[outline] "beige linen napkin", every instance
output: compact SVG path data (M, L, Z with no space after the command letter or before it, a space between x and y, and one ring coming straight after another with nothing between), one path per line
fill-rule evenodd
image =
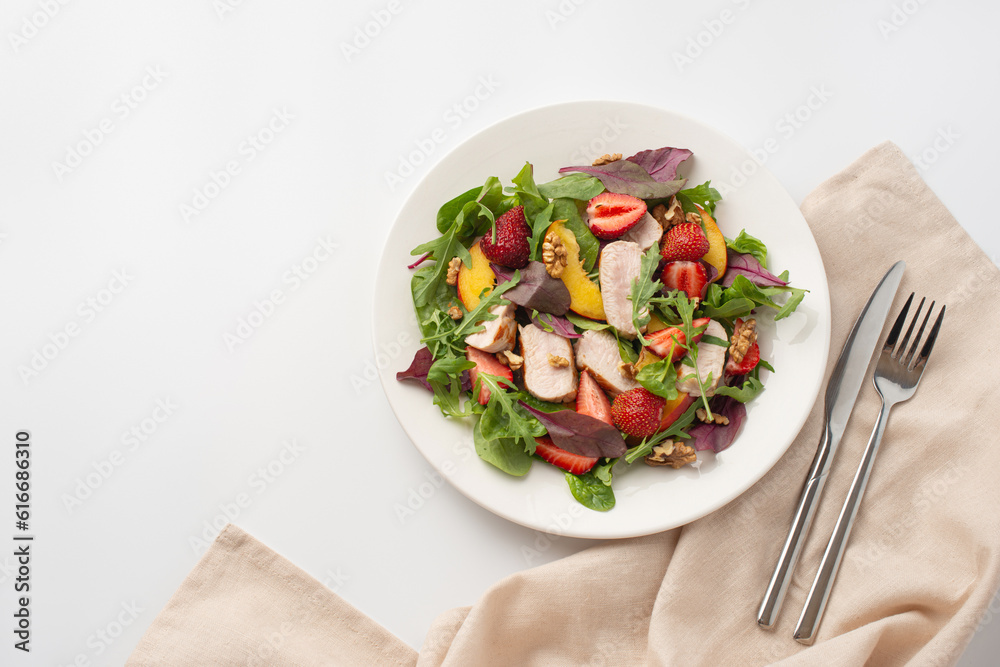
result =
M795 622L878 412L878 398L869 382L862 389L779 621L771 632L757 628L754 619L819 438L821 400L788 452L758 484L720 511L682 528L643 538L604 543L557 562L515 574L493 585L474 606L444 612L432 625L419 654L311 578L237 528L226 529L162 611L133 653L129 665L341 664L496 665L944 665L953 664L975 632L1000 580L1000 449L994 419L1000 405L996 335L1000 330L1000 273L941 204L897 147L885 142L808 196L802 207L824 257L832 300L832 365L870 291L893 260L904 259L908 266L892 315L911 290L947 304L949 313L916 397L894 409L816 644L808 649L790 639Z

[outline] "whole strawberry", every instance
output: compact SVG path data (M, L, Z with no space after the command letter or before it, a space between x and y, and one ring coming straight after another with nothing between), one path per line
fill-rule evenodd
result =
M661 413L665 404L665 400L643 388L639 387L620 394L613 401L611 410L614 423L625 434L639 438L643 438L652 435L658 430L661 418Z
M496 221L496 242L493 241L492 230L482 237L480 241L480 247L485 257L492 262L509 268L518 269L525 267L529 260L530 249L528 239L531 232L524 215L523 206L517 206L502 214Z
M671 228L664 237L661 248L661 257L668 262L677 261L695 261L700 259L708 252L710 244L700 225L693 223L682 223Z

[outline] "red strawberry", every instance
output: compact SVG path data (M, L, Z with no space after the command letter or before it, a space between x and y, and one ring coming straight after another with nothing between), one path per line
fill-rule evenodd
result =
M678 327L669 327L644 336L651 350L662 358L671 353L671 347L673 347L671 362L677 361L686 353L686 349L682 346L685 342L685 335ZM705 326L710 322L710 318L700 318L692 321L692 325L696 328ZM692 344L696 344L702 337L703 332L695 334Z
M486 258L492 262L510 268L519 269L525 267L529 260L530 251L528 239L531 235L531 231L525 219L523 206L517 206L502 214L496 221L496 243L493 242L492 231L483 236L480 242L480 248Z
M476 364L475 368L470 369L470 376L474 387L480 372L504 378L510 382L500 382L500 386L513 387L513 374L510 368L501 364L494 355L470 346L465 349L468 360ZM490 396L490 391L485 385L480 388L478 399L480 404L486 405Z
M585 473L594 467L599 458L594 457L588 457L571 453L556 446L548 436L535 438L536 442L535 453L544 460L564 470L577 475Z
M613 425L611 405L605 393L596 380L587 370L580 372L578 390L576 400L576 412L590 416L609 424Z
M591 199L587 208L590 228L594 235L601 239L608 240L617 239L635 225L646 214L647 208L646 204L643 200L624 194L605 192Z
M665 400L642 387L638 387L618 395L612 405L612 414L615 425L626 434L634 437L643 438L653 434L658 430L661 419L661 413L665 405Z
M727 362L725 370L726 374L735 376L748 374L760 362L760 355L759 346L755 341L747 350L743 357L742 361L737 365L731 357Z
M681 290L687 293L689 299L702 298L708 284L707 272L701 262L691 261L676 261L665 264L660 279L667 291L674 290Z
M668 262L677 261L695 261L700 259L708 252L710 245L708 240L700 225L692 223L682 223L671 228L665 235L661 249L661 257Z

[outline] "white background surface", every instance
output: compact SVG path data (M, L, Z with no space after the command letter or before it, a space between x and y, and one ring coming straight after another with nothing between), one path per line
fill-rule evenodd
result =
M342 50L387 3L243 2L226 12L221 3L71 2L39 20L42 1L6 2L0 20L5 37L0 49L0 302L5 316L0 381L0 432L9 441L0 472L12 478L12 435L25 427L33 437L33 653L27 658L4 643L0 661L12 664L69 664L81 654L95 664L121 664L202 551L191 544L242 493L251 501L234 520L415 647L436 614L469 603L504 575L578 551L588 543L568 538L537 544L538 534L498 519L443 484L401 521L398 511L427 479L430 468L406 439L373 379L370 321L374 267L395 214L431 164L464 139L510 114L554 102L595 98L623 99L672 108L710 123L753 150L773 136L779 148L766 163L797 201L873 145L891 138L910 156L924 156L923 177L995 262L1000 253L991 182L995 170L999 8L983 2L903 3L707 3L514 2L478 6L455 2L401 3L386 26L348 58ZM179 209L232 160L240 170L200 213L186 222ZM275 289L285 298L245 342L230 350L224 339ZM74 322L80 329L36 376L23 380L17 369ZM106 120L112 129L77 167L59 177L53 166ZM118 450L121 464L71 511L63 499ZM978 633L962 664L991 665L1000 642L994 625ZM178 407L133 449L121 438L167 399ZM393 189L384 176L433 135L431 154ZM311 255L320 237L339 246L305 281L287 274ZM293 118L256 154L243 142L269 125L276 109ZM96 634L115 622L124 603L142 610L108 647ZM9 559L0 558L0 614L9 619L13 604ZM818 90L827 98L791 134L786 120ZM291 439L301 448L276 477L259 475ZM141 85L148 67L163 72L129 109L118 99ZM682 67L673 58L702 34L703 51ZM117 295L102 292L122 269L130 278ZM881 264L892 249L863 249ZM32 35L15 48L8 34ZM87 299L105 300L93 317Z

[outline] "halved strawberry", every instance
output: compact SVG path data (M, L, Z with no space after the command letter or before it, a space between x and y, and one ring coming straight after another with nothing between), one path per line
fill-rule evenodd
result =
M613 425L611 405L606 394L588 370L580 371L579 380L579 385L576 400L576 411L581 414L587 415Z
M593 234L601 239L608 240L617 239L634 226L646 214L647 208L646 204L643 200L624 194L605 192L591 199L588 204L587 211L589 219L588 223Z
M492 230L480 239L480 247L485 257L492 262L509 268L520 269L526 266L529 260L530 251L528 239L532 233L525 219L523 206L515 206L496 219L496 243L493 242Z
M671 362L677 362L687 351L683 346L686 342L684 333L678 327L669 327L654 332L645 336L651 350L659 356L665 358L672 351ZM710 322L710 318L699 318L692 321L692 325L696 328L705 326ZM692 344L699 342L704 332L695 334Z
M692 223L682 223L671 228L664 236L661 248L661 257L668 262L677 261L695 261L700 259L708 252L710 244L700 225Z
M612 404L612 413L614 424L627 435L642 438L653 434L658 430L661 419L661 414L665 404L665 400L642 387L638 387L618 395Z
M595 457L588 457L571 453L556 446L548 436L535 438L536 444L535 453L544 460L556 466L573 474L579 475L591 470L599 459Z
M500 363L494 355L470 346L465 349L468 360L476 364L475 368L469 369L470 377L474 387L480 372L500 377L510 381L499 383L505 387L513 387L513 374L510 368ZM478 398L479 404L486 405L490 396L490 390L485 386L481 386Z
M660 279L664 286L665 290L681 290L687 293L689 299L703 298L708 282L707 272L701 262L691 261L676 261L665 264Z
M744 375L748 373L756 367L760 360L760 352L758 343L754 342L747 350L743 357L742 361L738 364L730 357L726 364L725 373L732 376Z

